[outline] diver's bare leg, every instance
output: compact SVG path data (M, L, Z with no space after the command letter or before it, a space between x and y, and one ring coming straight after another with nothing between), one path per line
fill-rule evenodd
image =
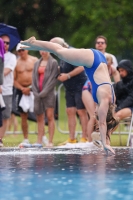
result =
M29 46L29 48L22 47L25 49L36 50L41 50L49 52L54 54L60 58L61 59L73 65L78 66L82 66L91 67L93 63L94 59L94 55L92 50L90 49L80 49L72 48L68 49L63 47L60 45L56 43L46 41L36 40L35 37L32 37L27 40L23 41L21 41L21 44L23 44L27 46Z
M107 101L102 101L99 106L98 111L99 123L99 127L102 140L103 145L106 152L109 151L111 151L114 155L115 153L111 146L107 145L106 142L106 135L107 129L106 120L107 114L109 107L109 102Z
M94 129L94 124L96 120L95 109L95 104L91 94L88 90L84 90L82 93L82 100L89 115L89 119L87 125L87 130L88 138L91 143L92 139L91 135Z

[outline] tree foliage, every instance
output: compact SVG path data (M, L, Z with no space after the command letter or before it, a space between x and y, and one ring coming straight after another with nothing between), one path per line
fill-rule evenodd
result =
M27 28L34 30L37 32L39 39L43 39L47 40L56 35L61 37L63 36L62 31L63 30L62 25L64 22L66 18L63 9L56 1L52 0L45 0L47 1L41 0L29 0L25 1L19 0L6 0L5 4L5 0L1 0L0 3L0 21L4 23L9 24L18 28L20 34L22 39L24 39ZM32 36L32 31L31 34Z
M71 41L79 47L83 46L86 47L94 47L94 43L95 39L98 35L103 35L107 37L108 41L108 51L118 55L125 55L125 51L127 55L129 58L131 55L132 48L133 44L133 39L131 35L133 31L133 27L132 23L133 15L132 9L133 5L133 1L121 0L108 1L104 0L88 0L90 1L82 0L83 1L70 0L64 1L66 0L58 0L65 9L65 12L70 14L71 22L70 26L74 31L71 38Z
M121 57L132 58L132 52L133 40L132 36L133 28L132 24L133 12L132 13L133 2L125 0L113 0L115 1L107 0L88 0L90 1L82 0L83 1L75 0L29 0L25 1L19 0L0 0L0 21L17 27L22 39L25 39L27 31L27 29L30 30L30 37L32 34L32 30L34 30L33 33L36 33L38 38L44 40L48 40L55 36L59 36L65 38L67 42L76 47L82 47L87 48L94 47L94 43L95 39L98 35L103 35L107 37L108 41L108 47L107 51Z

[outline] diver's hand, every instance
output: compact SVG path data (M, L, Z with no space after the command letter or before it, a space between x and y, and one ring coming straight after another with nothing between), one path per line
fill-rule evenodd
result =
M107 145L104 145L104 149L107 155L109 151L110 152L114 155L115 155L115 151L113 150L111 146Z

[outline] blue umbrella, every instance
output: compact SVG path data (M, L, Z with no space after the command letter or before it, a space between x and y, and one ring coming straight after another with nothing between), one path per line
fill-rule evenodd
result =
M13 49L20 41L20 37L18 33L17 28L9 25L3 24L5 23L0 23L0 36L4 35L4 34L9 36L10 40L10 42L9 51Z

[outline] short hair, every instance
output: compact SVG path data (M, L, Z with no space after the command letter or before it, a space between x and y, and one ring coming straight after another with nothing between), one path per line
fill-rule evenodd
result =
M107 38L105 36L101 35L100 35L96 37L95 42L96 43L99 38L100 38L104 39L106 44L107 44Z

